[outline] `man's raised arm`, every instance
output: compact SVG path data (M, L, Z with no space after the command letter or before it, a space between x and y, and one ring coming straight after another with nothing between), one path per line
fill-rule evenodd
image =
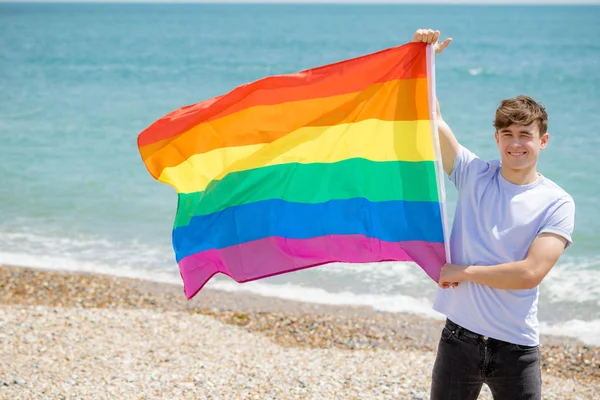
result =
M454 161L459 149L459 144L449 125L444 121L440 109L439 102L436 98L437 123L438 127L438 133L440 144L443 168L448 175L452 174ZM449 38L445 39L442 43L437 43L440 36L440 31L428 29L419 29L414 33L412 40L414 42L422 42L434 45L435 53L438 54L448 46L453 39Z

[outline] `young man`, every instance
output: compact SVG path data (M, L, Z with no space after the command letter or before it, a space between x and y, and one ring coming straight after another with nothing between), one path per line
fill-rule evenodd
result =
M442 332L432 376L431 399L477 399L483 383L487 384L496 399L541 399L541 374L539 350L539 329L537 317L538 286L572 241L575 207L572 197L556 184L539 173L536 168L540 152L548 145L547 114L543 107L526 95L502 101L496 112L494 137L500 153L500 160L485 162L460 144L438 110L437 121L444 170L458 190L458 201L450 241L452 263L442 268L434 308L448 317ZM441 32L430 30L417 30L412 40L434 45L437 54L445 49L452 39L437 44Z

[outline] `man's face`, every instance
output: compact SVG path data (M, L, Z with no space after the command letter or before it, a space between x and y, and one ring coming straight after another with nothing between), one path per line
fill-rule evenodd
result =
M550 135L546 133L540 137L538 124L535 122L527 126L515 125L500 129L495 132L496 141L500 152L502 163L512 170L520 170L536 165L540 151L546 147Z

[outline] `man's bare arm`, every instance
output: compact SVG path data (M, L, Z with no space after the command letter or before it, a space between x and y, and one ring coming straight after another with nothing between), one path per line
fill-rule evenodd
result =
M559 235L552 233L543 233L535 238L524 260L491 266L463 266L451 264L447 264L442 268L439 285L443 287L447 287L454 283L467 280L498 289L515 290L531 289L539 285L556 263L565 249L566 239Z
M455 159L460 147L459 143L449 125L444 121L440 111L439 102L436 98L438 135L441 149L442 161L444 171L449 175L452 173Z
M459 144L449 125L443 120L438 100L436 99L437 120L438 128L438 135L440 144L443 168L448 175L452 174L454 161L459 149ZM449 38L445 39L442 43L437 43L440 36L440 31L428 29L419 29L414 33L412 40L414 42L422 42L434 45L435 53L438 54L448 46L453 39Z

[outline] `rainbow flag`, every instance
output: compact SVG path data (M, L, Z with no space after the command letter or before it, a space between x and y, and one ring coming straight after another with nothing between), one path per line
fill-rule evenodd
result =
M173 245L183 282L186 296L189 300L217 273L226 274L239 283L334 262L359 263L386 261L413 261L437 282L441 266L449 259L446 236L444 187L435 116L434 53L432 47L421 43L407 44L360 57L292 74L268 77L236 88L227 94L175 110L152 124L138 136L138 148L147 169L154 178L174 187L179 195L172 238Z

